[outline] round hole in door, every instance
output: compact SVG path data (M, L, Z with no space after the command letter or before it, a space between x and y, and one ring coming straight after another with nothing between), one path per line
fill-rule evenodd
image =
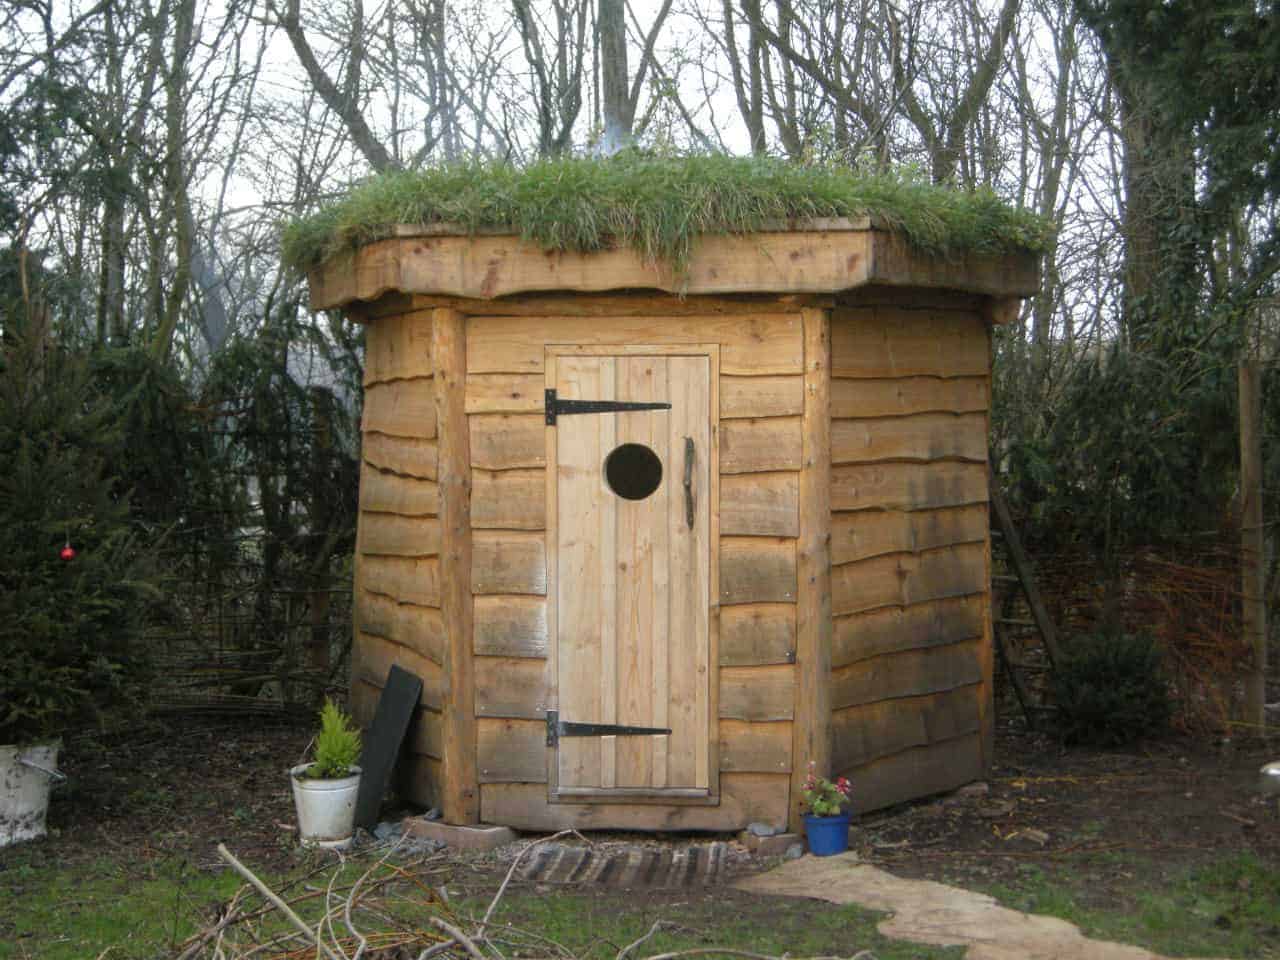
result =
M644 444L634 443L624 443L612 450L606 458L604 465L605 479L610 489L620 497L630 500L642 500L650 496L661 484L663 469L661 460L653 450Z

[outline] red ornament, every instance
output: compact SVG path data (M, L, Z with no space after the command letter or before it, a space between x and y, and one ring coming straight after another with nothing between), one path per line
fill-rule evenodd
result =
M61 550L59 556L65 561L69 561L75 558L76 552L72 546L67 542Z

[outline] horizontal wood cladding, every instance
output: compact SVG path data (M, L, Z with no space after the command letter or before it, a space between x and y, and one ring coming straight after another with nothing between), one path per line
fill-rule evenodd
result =
M545 294L553 298L569 290L589 299L592 292L650 290L714 299L752 294L823 295L838 291L855 291L870 284L966 290L1003 297L1028 296L1038 291L1038 256L1028 252L994 255L973 251L954 251L945 257L922 253L902 235L873 227L864 217L853 220L816 219L800 231L781 221L770 229L744 234L709 234L699 237L683 270L623 246L588 252L549 250L514 233L476 232L451 224L396 226L395 235L331 256L308 275L312 309L319 310L406 293L415 294L414 307L432 303L474 313L475 301L498 300L495 311L525 311ZM374 314L378 310L356 306L354 314Z
M872 703L835 711L832 718L832 767L843 771L912 748L952 739L962 735L979 731L981 720L980 701L981 685L973 685L930 695Z
M545 596L547 589L547 572L545 538L542 532L533 533L509 530L475 530L473 534L472 553L472 592L477 595L512 594Z
M382 691L382 681L376 684L353 676L351 684L348 701L348 709L354 721L366 730L371 726L376 712L377 703Z
M432 376L433 364L430 352L432 329L432 310L419 310L379 317L366 328L365 345L364 384L367 386L388 381Z
M514 414L543 412L545 404L545 389L544 376L540 373L492 373L484 374L468 373L466 382L465 409L468 414L503 413Z
M973 732L950 740L914 748L882 758L864 766L856 766L845 769L834 768L834 773L848 776L860 811L876 810L906 801L948 791L984 776L981 735Z
M918 510L983 503L988 499L986 464L943 461L934 463L893 462L839 466L832 469L831 503L833 512L867 509Z
M436 516L439 512L439 492L436 482L408 477L379 470L366 463L361 470L359 501L361 511L397 514L407 516Z
M481 815L484 822L507 824L517 829L541 831L567 829L608 829L674 831L691 830L728 831L742 829L752 822L785 826L789 810L789 774L774 774L725 772L719 778L719 805L682 805L607 803L550 803L546 786L540 783L490 783L481 786Z
M438 518L433 516L404 516L397 514L363 512L359 518L358 537L360 552L365 555L386 555L410 557L438 556L440 551L440 527Z
M355 600L357 630L408 647L439 665L444 664L445 630L439 609L398 602L388 597L362 589L357 592Z
M720 474L745 474L775 471L799 471L801 464L801 417L794 417L731 420L720 424Z
M838 617L834 619L832 662L836 668L882 655L954 644L962 641L983 639L984 633L983 598L978 595L935 601L904 608L891 607L860 614Z
M722 375L720 379L720 417L722 421L745 418L799 416L803 411L803 376L761 376L751 377Z
M693 246L689 260L678 272L672 264L621 246L588 252L547 249L516 234L457 232L452 225L402 226L395 235L334 255L308 274L312 309L326 309L357 300L371 300L393 291L480 299L513 298L518 294L564 291L589 292L639 289L705 295L748 293L821 293L867 284L872 268L883 258L887 272L882 279L892 282L906 266L916 264L909 248L900 248L887 233L870 231L861 219L850 230L848 221L830 230L831 220L804 231L778 229L742 234L705 234ZM985 276L985 260L958 253L953 259L963 267L962 277ZM918 269L938 268L953 287L957 266L929 257Z
M452 308L469 316L517 316L531 319L551 316L624 317L684 316L699 317L769 313L794 313L803 305L830 306L834 301L832 297L820 295L782 297L768 294L691 295L688 291L675 295L646 290L632 289L602 293L580 292L543 292L496 300L482 301L436 295L418 295L406 298L401 312L435 306ZM973 297L975 305L987 298Z
M946 646L910 650L859 661L853 664L832 669L832 707L836 711L849 707L891 699L937 693L982 682L980 641L967 641Z
M352 673L354 678L379 687L384 684L391 666L395 665L419 677L423 684L420 702L422 706L437 711L443 709L449 681L440 666L411 648L357 630L354 641L352 655Z
M789 663L794 662L796 637L796 606L790 603L757 603L723 607L720 613L719 660L721 666L752 666Z
M523 468L541 468L546 466L546 426L544 414L473 414L468 417L470 440L470 454L472 466L495 471Z
M369 384L365 387L362 426L363 432L377 432L385 435L410 438L429 439L436 437L437 429L433 382L430 377Z
M373 432L363 434L361 451L364 462L380 470L418 479L433 481L437 479L438 458L436 440L406 437L395 437Z
M831 458L833 465L898 460L918 462L951 459L986 463L988 446L986 412L962 413L924 413L898 417L874 419L838 419L831 422Z
M722 605L745 603L795 602L797 587L795 539L758 537L722 537L720 541L720 596Z
M477 717L492 717L518 719L538 719L544 717L550 699L544 660L506 657L477 656L474 660L475 684L475 709Z
M928 601L982 593L988 588L985 558L985 543L979 542L947 546L918 553L899 553L876 557L831 568L832 611L834 616L861 612L885 606L908 606Z
M477 769L481 783L516 782L543 783L547 782L547 725L542 720L494 719L481 717L477 721Z
M799 475L794 472L720 476L720 532L722 536L762 536L797 537L799 532Z
M541 720L479 718L477 722L478 765L481 783L523 782L544 784L547 779L546 724ZM725 720L720 723L719 757L721 771L776 773L790 771L792 726L790 721L757 723Z
M428 709L419 705L414 709L405 740L405 750L409 753L414 753L439 759L443 758L443 737L442 716L440 712ZM366 730L371 726L383 686L357 677L352 680L350 699L352 716Z
M837 307L832 311L831 328L832 377L884 379L924 376L943 377L987 376L990 368L990 347L986 324L978 314L945 310L922 311L903 307Z
M986 376L972 376L948 379L929 376L915 376L891 379L859 379L833 378L831 386L831 416L836 419L882 417L899 417L929 413L975 413L988 409L988 384Z
M426 607L440 607L439 573L439 562L437 558L417 558L382 556L365 556L360 559L361 583L366 589L403 603L410 603Z
M724 719L719 723L719 770L726 772L752 772L773 773L790 771L792 754L792 722L788 721L758 723Z
M795 669L791 665L750 667L721 667L719 682L719 717L724 719L759 722L793 719L794 703Z
M519 596L476 596L474 604L474 651L477 655L499 657L546 658L549 649L548 634L547 601L541 597Z
M892 553L923 551L952 544L983 542L987 534L988 516L985 505L976 504L963 507L909 512L898 510L872 510L833 514L832 521L831 560L834 566Z
M546 523L546 502L545 471L541 469L526 469L491 471L477 469L472 471L471 522L473 529L544 530Z
M477 316L467 319L467 348L469 374L541 374L544 369L544 344L691 344L720 343L722 373L736 375L801 374L803 359L799 314L743 314L734 316L695 317L683 316L594 316L541 317L534 323L523 317Z
M775 417L798 416L804 409L804 376L730 376L722 374L719 380L719 414L722 420L742 420L754 417ZM476 374L472 372L467 377L467 413L508 413L513 416L522 413L543 413L545 384L543 374ZM858 412L849 416L865 416Z

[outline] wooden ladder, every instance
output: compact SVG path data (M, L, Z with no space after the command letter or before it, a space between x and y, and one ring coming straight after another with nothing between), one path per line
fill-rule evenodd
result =
M993 634L1001 661L1030 728L1035 729L1054 709L1049 699L1050 673L1061 660L1056 630L1035 582L1032 568L994 473L989 473L989 491L992 510L992 596L1000 598L999 606L992 604ZM997 584L1015 589L996 590Z

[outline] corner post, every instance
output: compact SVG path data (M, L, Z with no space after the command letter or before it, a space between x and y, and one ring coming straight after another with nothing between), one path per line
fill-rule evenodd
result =
M476 726L474 705L472 561L470 452L468 423L465 408L466 362L465 316L449 308L434 309L430 350L434 365L434 397L437 422L438 480L441 539L441 610L446 636L444 668L448 685L443 717L444 732L442 802L444 820L451 824L478 824L480 811L476 756Z
M810 761L822 776L830 775L831 741L831 655L832 633L830 548L831 524L830 311L810 308L802 311L804 358L803 446L800 479L800 510L797 555L798 590L797 597L796 679L793 723L790 828L801 829L800 797Z

